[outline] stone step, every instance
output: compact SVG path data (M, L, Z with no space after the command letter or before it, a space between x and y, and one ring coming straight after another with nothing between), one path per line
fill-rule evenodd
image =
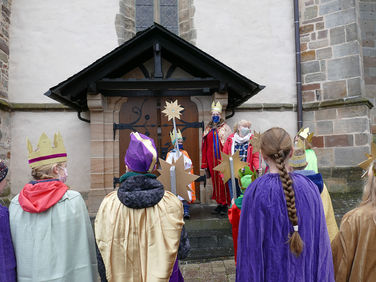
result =
M192 204L190 210L191 218L185 221L185 227L190 241L191 249L189 255L185 260L194 260L230 257L234 255L231 225L226 214L225 216L213 215L211 213L216 206L214 205L208 205Z

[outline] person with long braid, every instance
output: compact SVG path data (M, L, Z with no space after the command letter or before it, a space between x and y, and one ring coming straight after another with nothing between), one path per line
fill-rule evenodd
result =
M246 190L243 201L239 227L236 273L237 281L334 281L334 276L332 255L325 217L319 192L314 183L302 175L287 172L288 160L292 153L292 144L290 136L284 129L275 127L268 130L261 136L261 154L269 166L271 172L256 179Z

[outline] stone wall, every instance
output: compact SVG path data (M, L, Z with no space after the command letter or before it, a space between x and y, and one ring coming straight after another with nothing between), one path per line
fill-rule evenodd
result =
M2 1L0 5L1 9L1 14L0 23L1 27L0 32L0 67L1 71L0 76L0 99L6 102L8 99L8 70L9 48L9 35L10 15L12 0ZM0 107L0 158L6 161L9 167L10 151L10 113L7 107ZM10 185L8 184L4 191L0 195L0 204L4 204L8 205L9 201L8 198L10 195Z
M179 0L178 3L179 26L179 36L180 36L187 41L193 44L197 43L196 42L196 38L197 36L196 31L194 28L193 17L194 19L195 8L193 4L193 0Z
M375 106L376 98L376 2L371 0L361 0L358 2L359 12L359 23L361 35L361 44L363 55L364 78L365 84L365 93L366 97L370 99ZM371 126L372 134L376 137L376 110L375 108L370 111L371 119Z
M370 118L372 105L367 98L366 86L370 80L369 75L373 70L369 66L369 59L365 57L364 40L361 38L365 36L372 37L370 32L360 31L366 25L362 23L361 16L370 17L369 12L365 12L366 7L357 0L308 0L301 3L300 23L302 71L302 86L304 114L304 126L309 126L316 136L314 140L315 149L318 159L320 168L328 179L326 181L330 191L342 191L350 181L344 176L356 174L360 184L360 170L354 169L358 163L364 159L364 154L369 152L371 139L370 128Z
M119 3L119 12L116 16L115 21L115 26L118 38L118 41L119 45L130 39L134 36L136 32L135 25L136 9L135 4L135 0L120 0Z

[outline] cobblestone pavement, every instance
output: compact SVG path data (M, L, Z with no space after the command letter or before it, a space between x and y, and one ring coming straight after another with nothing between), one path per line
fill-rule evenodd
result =
M185 282L235 282L235 275L236 271L234 259L225 258L227 259L204 262L180 262L180 269L183 275Z

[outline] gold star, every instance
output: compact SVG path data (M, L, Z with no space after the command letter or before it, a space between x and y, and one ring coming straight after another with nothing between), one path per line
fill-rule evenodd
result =
M358 164L358 166L365 170L367 170L370 165L376 158L376 144L374 143L372 143L371 148L371 155L367 154L365 154L367 158L368 159L362 162L363 163Z
M166 100L166 105L164 110L161 112L163 113L168 117L168 121L174 118L180 119L181 112L184 108L179 105L177 100L174 100L176 101L170 103L167 101Z
M261 143L261 133L259 133L255 131L254 134L254 135L250 141L250 145L251 144L253 148L252 152L258 152L260 151Z
M188 191L193 191L187 186L194 181L200 176L194 175L189 173L190 169L184 170L184 158L182 154L177 161L171 164L167 162L160 158L161 169L157 170L161 175L157 178L164 186L165 190L171 191L171 187L170 170L171 166L175 166L176 184L176 193L183 198L188 201L190 201Z
M230 156L222 152L221 154L221 158L222 160L220 164L215 167L214 166L214 170L221 172L223 175L223 182L226 183L230 178L231 180L230 159L229 161ZM248 163L241 161L239 154L239 151L236 151L232 156L233 160L234 172L234 177L238 179L239 179L239 176L238 171L248 165Z

